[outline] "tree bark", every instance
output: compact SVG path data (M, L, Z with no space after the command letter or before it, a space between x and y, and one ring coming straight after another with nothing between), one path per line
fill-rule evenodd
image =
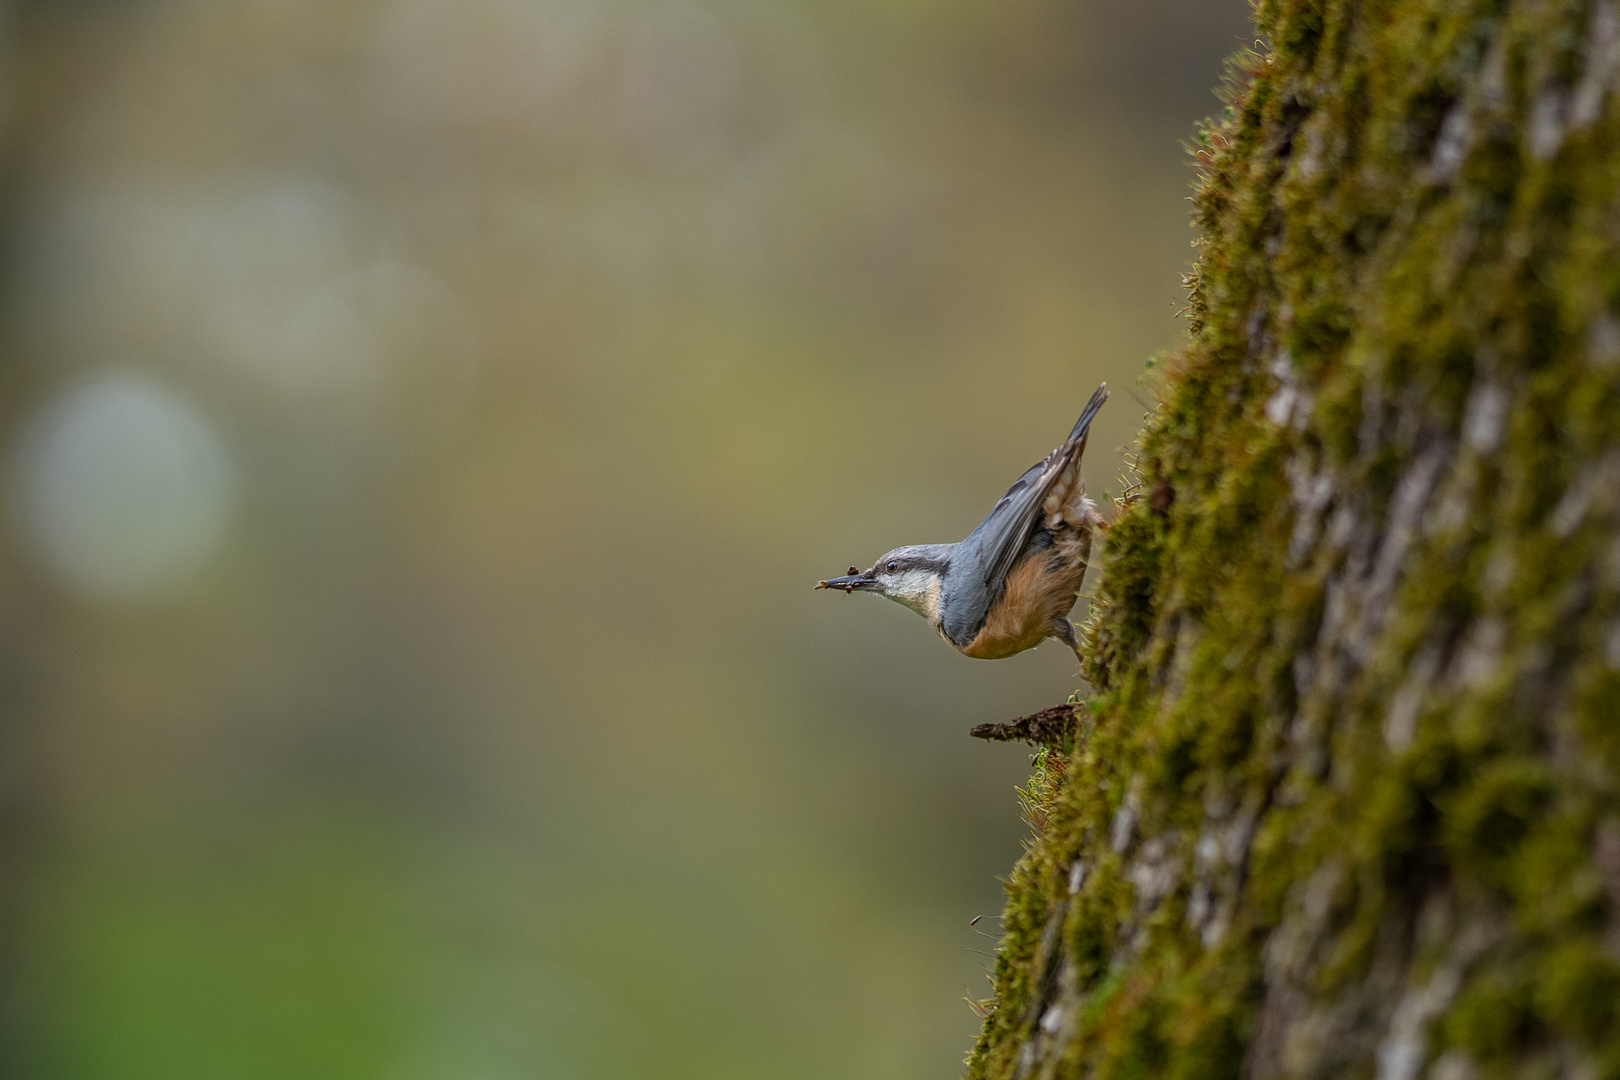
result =
M1230 111L1200 137L1197 215L1203 246L1192 281L1191 340L1169 367L1140 443L1141 496L1119 510L1086 638L1089 693L1069 750L1044 751L1037 841L1013 872L988 1018L968 1065L976 1077L1373 1078L1620 1077L1620 101L1620 4L1615 0L1268 0L1256 9L1263 47L1235 64Z

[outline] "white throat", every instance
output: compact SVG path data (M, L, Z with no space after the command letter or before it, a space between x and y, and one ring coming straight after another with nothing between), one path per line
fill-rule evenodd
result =
M925 617L932 623L938 623L941 586L941 577L936 572L920 569L909 569L893 574L880 574L877 579L882 586L887 597L912 609Z

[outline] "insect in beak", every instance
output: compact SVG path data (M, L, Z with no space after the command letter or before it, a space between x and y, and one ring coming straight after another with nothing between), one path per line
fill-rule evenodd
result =
M858 590L867 591L877 588L876 582L863 574L855 567L851 567L848 575L821 581L817 584L816 589L842 589L848 595Z

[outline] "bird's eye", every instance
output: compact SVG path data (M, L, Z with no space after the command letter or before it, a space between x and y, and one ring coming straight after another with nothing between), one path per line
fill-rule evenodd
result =
M887 569L890 573L897 571L899 562L892 560L887 563Z

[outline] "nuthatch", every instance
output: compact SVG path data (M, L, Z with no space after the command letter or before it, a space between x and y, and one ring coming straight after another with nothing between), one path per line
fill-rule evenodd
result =
M1063 641L1080 656L1076 630L1068 618L1084 578L1095 532L1105 526L1094 503L1086 498L1080 468L1090 424L1108 396L1105 382L1092 396L1067 440L1019 478L981 523L963 540L953 544L908 545L888 552L865 572L851 566L848 575L821 581L816 588L879 593L922 614L953 647L970 658L999 659L1027 650L1050 636Z

